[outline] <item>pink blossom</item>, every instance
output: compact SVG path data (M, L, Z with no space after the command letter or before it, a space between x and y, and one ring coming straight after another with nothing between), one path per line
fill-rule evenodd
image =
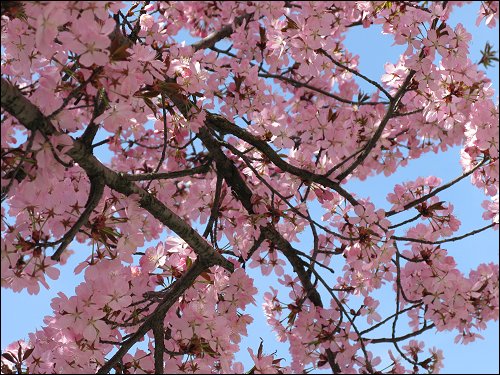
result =
M149 29L153 26L154 22L154 20L153 16L146 14L142 14L140 17L140 24L142 28Z
M302 373L318 369L342 373L380 373L437 372L443 368L443 354L439 348L425 349L421 331L454 333L457 343L470 344L499 316L498 264L484 262L466 273L455 252L458 241L482 230L480 226L461 229L464 213L452 191L468 181L486 195L482 204L486 235L498 227L499 157L498 106L491 74L470 57L473 36L464 24L452 24L457 3L363 2L285 2L222 2L157 2L146 5L115 2L29 2L2 4L2 164L1 285L15 292L39 293L41 287L49 288L77 250L80 257L73 272L85 276L71 294L57 293L40 328L29 335L29 342L13 342L2 354L2 371L30 373L95 373L118 353L113 373ZM362 69L371 56L350 49L350 36L362 27L364 32L380 31L400 49L400 55L384 64L382 77L373 77ZM290 346L288 359L264 352L271 349L266 340L258 348L247 348L243 338L260 330L252 305L260 304L259 287L268 281L260 311L278 340ZM459 153L463 173L443 180L431 172L445 151ZM492 28L498 16L498 1L479 4L478 23ZM423 175L405 181L399 171L432 153ZM376 340L385 341L393 325L401 353L375 351ZM163 326L165 355L162 365L154 362L158 347L156 324ZM383 177L390 181L384 205L375 194ZM237 357L247 349L253 363L246 370ZM122 356L122 347L144 345ZM468 195L460 203L481 204ZM67 246L58 261L54 252ZM382 287L389 298L378 298ZM182 42L188 34L195 40Z

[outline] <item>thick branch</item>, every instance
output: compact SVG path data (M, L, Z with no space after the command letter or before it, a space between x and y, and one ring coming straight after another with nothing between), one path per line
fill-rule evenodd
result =
M206 115L205 126L209 128L214 129L226 134L232 134L250 144L266 155L272 162L282 170L301 178L306 181L312 181L332 189L337 192L354 206L359 204L354 197L337 183L322 175L315 174L304 169L299 168L287 163L265 142L232 123L222 116L206 111ZM171 95L167 94L169 98L183 115L186 119L190 119L190 110L195 108L194 104L189 101L186 97L178 95Z
M199 136L202 141L209 151L216 163L218 173L222 175L232 190L235 196L241 203L250 215L254 213L252 201L252 192L237 169L234 164L222 151L220 146L205 126L200 129ZM309 295L309 299L317 306L323 306L319 294L312 284L304 267L304 261L298 256L296 251L291 245L271 224L260 228L262 233L281 250L290 263L297 274L305 290Z
M145 209L166 226L172 230L184 240L195 251L202 261L212 265L215 264L221 265L232 272L233 264L223 257L212 248L209 243L189 225L184 222L181 218L150 193L131 182L126 180L123 176L111 170L105 166L84 148L80 142L74 141L74 147L67 153L89 174L100 174L104 179L107 186L127 196L137 195L139 199L139 205Z
M183 177L190 176L197 174L202 174L208 172L210 164L207 163L202 165L189 169L178 171L167 172L161 173L157 173L139 174L131 175L129 174L123 175L127 180L132 181L150 180L171 179L179 178Z
M311 302L316 306L323 307L323 304L319 293L312 283L310 277L305 268L305 266L309 265L300 258L297 251L274 227L269 224L267 227L261 227L261 230L267 238L279 248L288 260L292 266L294 271L299 278L306 293Z
M218 264L231 271L234 269L234 265L213 249L208 242L195 231L191 226L187 224L176 214L150 193L137 186L132 182L127 180L121 175L104 166L89 150L81 141L76 140L67 154L84 169L89 176L100 176L108 187L127 196L134 195L138 197L140 205L166 226L172 230L184 240L197 254L205 265L211 265ZM31 130L47 131L50 135L56 132L54 127L34 104L24 97L18 89L2 78L1 85L1 105L22 124Z
M239 171L231 160L223 153L219 144L210 133L210 132L206 127L202 127L199 132L198 135L214 160L216 164L218 173L222 174L227 183L231 188L233 193L236 197L250 214L254 213L251 201L252 193L241 176Z
M24 163L28 158L23 156L19 159L19 162L15 168L11 173L5 174L3 178L11 178L6 186L2 186L1 191L1 199L2 204L7 197L11 188L13 185L15 180L19 181L19 182L23 180L26 175L23 167ZM36 131L32 131L26 143L26 148L24 154L27 156L31 150L35 137Z
M315 226L336 237L348 241L352 241L360 239L356 237L347 237L333 231L317 222L308 215L303 214L303 213L289 202L287 198L269 184L264 177L262 177L252 164L248 157L245 156L243 152L240 152L237 148L226 142L221 143L234 154L240 157L250 169L254 173L255 177L265 185L269 190L280 198L290 209L294 213L303 218L309 222L311 226Z
M202 127L199 133L199 137L207 148L216 163L217 168L217 172L221 174L233 191L235 196L250 214L254 212L251 200L252 196L252 192L249 188L232 161L222 152L221 147L210 133L206 127ZM308 265L298 256L298 252L293 247L276 229L272 224L260 227L261 233L278 247L289 261L300 280L305 291L307 298L316 306L323 307L321 297L318 291L312 283L310 277L305 268ZM327 358L334 374L338 372L339 368L335 360L335 355L330 349L326 349ZM362 342L363 351L364 346Z
M294 166L286 162L264 141L251 134L245 130L233 124L223 117L218 115L207 112L207 118L206 125L221 132L231 134L250 144L255 147L264 154L277 166L283 171L290 173L307 181L311 181L332 189L337 192L351 203L354 206L359 204L354 197L337 183L325 177Z
M212 232L212 226L217 225L216 221L218 216L221 202L221 193L222 189L223 179L221 175L217 175L216 186L214 194L214 198L211 209L211 213L204 232L203 237L207 238L208 234Z
M193 47L194 51L198 51L199 50L213 47L216 43L225 38L229 36L234 32L233 27L238 27L242 24L244 20L249 20L252 16L252 14L246 14L235 18L234 25L227 25L223 27L219 30L210 34L206 37L197 42L192 44L191 47Z
M165 351L164 334L164 325L163 323L164 315L152 320L152 328L154 336L155 343L154 354L154 358L155 374L164 374L163 356Z
M21 92L18 88L5 79L1 77L1 107L14 117L23 125L27 128L32 131L38 130L47 135L51 135L57 132L56 128L52 124L42 113L39 109L30 102Z

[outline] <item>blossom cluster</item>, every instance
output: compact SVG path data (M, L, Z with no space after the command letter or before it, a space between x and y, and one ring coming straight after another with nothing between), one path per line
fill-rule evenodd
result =
M489 75L470 57L471 34L464 25L450 23L450 15L465 2L294 2L189 2L60 1L56 2L10 2L2 8L2 158L1 287L35 294L57 277L74 250L73 240L89 247L88 257L74 269L85 276L72 297L60 292L51 302L53 314L44 318L44 327L4 349L1 373L95 373L141 332L143 345L124 354L114 364L116 373L151 373L158 371L157 350L161 350L163 373L243 373L245 368L236 355L253 319L244 309L255 302L258 291L249 272L278 277L279 284L264 293L263 311L278 340L290 344L291 363L268 352L268 342L242 351L251 358L250 373L299 373L326 367L337 373L373 373L438 372L443 366L443 351L434 347L426 349L418 336L429 330L456 332L457 342L466 344L480 337L480 331L499 316L498 264L481 264L464 275L451 254L452 242L487 229L499 229L499 112ZM388 210L368 197L348 191L349 182L383 174L388 177L424 154L442 152L459 145L463 174L448 183L433 175L397 183L387 195ZM382 77L367 77L358 69L362 58L347 49L345 37L355 27L380 29L405 50L396 61L387 61ZM442 191L467 179L487 196L482 205L488 226L459 237L460 218L451 201L442 200ZM484 1L480 6L476 26L494 28L498 18L498 1ZM392 293L395 311L387 317L377 293L386 288ZM180 284L183 288L165 312L161 308ZM381 355L376 345L405 341ZM393 323L393 337L384 337L377 328ZM200 264L204 267L188 285L182 284ZM310 231L313 241L305 244L301 237ZM361 80L373 89L367 93L361 91ZM15 91L18 102L3 99ZM37 123L24 121L35 112ZM194 43L181 42L188 32ZM160 335L151 320L161 322ZM214 258L227 260L225 268ZM187 243L194 238L200 249Z

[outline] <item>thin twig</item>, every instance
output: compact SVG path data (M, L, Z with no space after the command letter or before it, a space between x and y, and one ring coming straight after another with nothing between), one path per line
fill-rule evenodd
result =
M386 212L385 215L387 217L392 216L400 212L405 211L421 203L435 195L440 192L452 186L460 181L470 175L483 165L489 158L484 158L481 162L469 171L456 178L449 182L443 185L423 196L415 200L404 205L401 210L391 210Z
M412 69L407 76L405 80L394 96L390 103L385 115L382 120L374 134L366 144L363 148L362 152L350 166L336 177L336 181L341 181L351 174L368 156L380 138L387 124L396 110L399 104L405 93L407 88L411 81L415 73Z
M72 242L74 237L78 232L82 226L87 222L92 212L97 206L103 194L105 185L103 179L98 175L89 176L90 182L90 190L87 202L86 203L84 212L81 215L70 230L64 235L62 242L58 248L55 252L50 258L54 260L59 261L61 255L68 245Z
M105 139L101 141L97 142L90 147L93 149L102 145L106 144L110 142L110 138L106 138L108 139Z
M86 85L92 81L103 71L103 67L99 67L94 70L90 76L77 87L70 92L67 97L64 98L62 103L60 107L47 116L46 117L47 120L51 120L64 110L71 100L75 98L86 86Z
M168 142L167 125L166 113L165 104L165 98L163 93L161 93L162 106L163 124L163 146L160 159L153 173L154 174L158 172L165 159L166 155L166 151ZM150 180L146 187L146 190L148 190L153 180Z
M258 76L264 78L271 78L280 80L291 84L295 87L299 88L303 87L321 94L334 99L340 102L348 104L361 106L362 105L372 105L389 104L389 102L376 102L358 101L354 101L343 98L324 90L308 84L308 83L298 81L291 78L280 75L269 73L259 73Z
M150 1L144 1L144 3L139 13L139 17L137 19L134 27L132 31L128 37L131 42L135 44L138 39L138 35L140 30L140 16L144 14L146 14L146 12L145 8L149 5Z
M397 243L393 243L396 249L396 259L391 261L395 264L396 268L396 284L398 288L398 299L399 297L399 293L401 294L406 302L414 304L417 304L423 302L420 300L412 300L407 297L401 283L401 271L400 254L399 250L397 246Z
M394 99L390 93L382 86L377 82L367 77L358 71L354 69L351 68L335 59L328 53L322 48L321 49L320 47L319 52L325 56L332 62L337 66L352 73L353 74L361 78L367 82L371 84L377 88L385 94L387 98L391 101Z
M412 305L406 308L401 310L398 312L393 314L374 325L360 332L363 335L383 325L393 318L398 314L401 314L413 309L417 307L423 306L423 302L420 302L420 303Z
M359 149L348 157L343 160L339 163L327 171L324 175L325 177L329 177L332 173L341 167L347 162L363 151L363 149Z
M424 108L418 108L418 109L408 112L404 113L396 112L392 115L393 118L397 117L408 116L418 113L422 112Z
M402 288L400 276L400 270L399 251L396 244L396 249L397 276L396 287L396 313L393 321L391 335L392 340L396 340L396 330L397 322L399 317L400 309L400 294L402 294L405 300L409 301L405 296ZM411 360L402 352L397 343L397 341L392 341L394 346L399 353L405 360L414 365L416 365L416 362Z
M418 330L415 331L402 336L397 337L393 338L385 338L373 339L365 338L365 340L369 341L370 344L385 343L391 343L403 341L408 339L419 335L426 331L435 327L434 323L429 324L431 325L427 325Z
M444 243L457 241L476 234L484 231L497 225L497 223L493 223L467 233L459 236L441 240L436 241L432 241L415 238L396 236L391 236L391 239L399 241L405 241L419 243L423 244L436 245Z
M422 213L418 213L417 215L409 219L404 221L397 224L392 225L387 228L389 229L394 229L396 228L404 225L414 221L421 217L422 215Z

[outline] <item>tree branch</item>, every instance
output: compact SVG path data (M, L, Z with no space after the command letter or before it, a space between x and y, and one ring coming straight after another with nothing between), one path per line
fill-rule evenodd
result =
M133 175L129 174L123 174L123 177L130 181L152 180L167 179L172 179L190 176L197 174L203 174L209 171L210 163L206 163L196 167L189 169L178 171L159 173L137 174Z
M233 124L223 117L222 116L213 114L207 111L207 116L206 125L211 128L215 129L222 132L231 134L252 145L265 155L277 166L283 171L290 173L307 181L312 181L334 190L350 202L354 206L359 204L354 197L337 183L324 176L299 168L287 163L264 141L251 134L245 130Z
M392 101L393 99L392 95L387 91L377 82L372 80L356 70L348 67L347 65L343 64L335 59L328 53L322 48L320 48L319 51L321 53L325 56L333 63L337 66L352 73L353 74L361 78L367 82L371 84L377 88L386 95L387 98Z
M162 315L153 320L151 325L154 336L155 345L154 350L154 360L155 374L164 374L164 367L163 356L165 351L164 334L164 325L163 323L164 315Z
M259 73L258 76L262 78L270 78L280 80L289 83L293 86L297 88L303 87L321 94L334 99L340 102L353 105L371 105L388 104L388 102L372 102L354 101L347 99L345 99L335 94L333 94L327 91L308 84L308 83L298 81L294 79L280 75L269 73Z
M48 121L50 121L66 108L70 101L76 97L82 90L84 90L88 83L89 83L104 70L102 67L97 67L87 79L69 93L68 96L63 99L63 102L60 107L47 116L46 117Z
M232 34L235 28L240 26L245 20L249 21L254 14L245 14L234 19L233 25L228 25L224 26L219 30L210 34L204 38L199 41L192 44L191 47L193 47L194 51L198 51L199 50L213 47L216 43Z
M405 93L407 88L411 81L416 71L411 70L410 72L390 103L385 115L382 120L374 134L367 144L364 146L363 151L351 165L343 172L339 174L336 178L339 182L351 174L368 156L380 138L387 124L392 117Z
M139 201L139 205L145 209L161 222L171 229L178 235L195 251L202 261L206 262L211 265L218 264L231 271L233 270L233 264L223 257L213 249L203 237L194 230L191 226L187 224L176 214L150 193L132 183L124 178L119 174L107 168L94 156L84 149L80 142L74 141L74 147L67 153L89 174L98 174L102 175L107 186L127 196L138 195Z
M399 250L395 244L396 250L396 262L397 270L396 293L396 314L395 314L392 326L391 335L392 340L396 340L396 329L397 323L400 313L400 298L401 294L406 301L411 302L406 297L403 290L401 283L400 272L400 267ZM396 349L405 360L414 365L416 364L415 361L410 360L401 350L398 346L397 341L391 341Z
M155 310L139 328L139 329L126 340L118 350L97 372L99 374L106 374L117 364L136 342L138 342L152 327L153 322L156 320L161 319L175 302L177 302L179 297L193 284L195 280L206 268L204 264L198 260L196 260L191 268L179 279L174 282L169 289L169 291Z
M162 108L163 126L163 145L161 155L158 164L152 174L156 174L159 170L165 159L168 142L167 122L165 104L165 98L163 93L161 93ZM149 187L152 182L152 180L151 179L147 186L147 190Z
M374 325L360 332L361 336L383 325L393 318L397 315L406 312L415 308L423 305L423 301L419 303L415 304L403 309L396 313L391 315Z
M395 236L391 236L391 239L399 241L405 241L419 243L432 245L436 245L448 242L452 242L457 241L476 234L484 231L497 225L499 225L495 223L490 224L485 226L467 233L459 236L441 240L436 241L432 241L415 238Z
M204 232L203 237L207 238L208 234L211 233L213 225L217 225L216 221L218 216L221 202L221 193L223 180L222 176L218 174L217 176L216 185L213 202L212 204L211 213Z
M309 215L305 215L298 209L289 202L287 198L283 196L280 192L272 187L259 173L255 168L250 161L248 157L245 156L243 152L240 152L237 148L226 142L221 143L234 154L240 157L255 175L255 177L265 185L270 191L278 196L290 209L293 212L304 219L308 221L310 225L314 225L335 237L348 241L354 241L360 239L357 237L347 237L335 232L328 228L320 224L316 221Z
M391 343L403 341L408 339L419 335L422 333L435 327L434 323L431 324L426 326L425 326L418 330L407 334L402 336L392 338L388 338L372 339L366 338L363 340L369 341L370 344L385 343Z
M442 191L452 186L471 174L483 165L483 164L489 159L485 158L477 165L469 171L456 178L449 182L441 186L429 193L403 206L402 210L391 210L385 213L386 217L392 216L400 212L405 211L421 203Z
M27 128L32 131L38 130L47 135L58 133L56 129L48 119L42 114L40 110L29 101L21 92L17 87L2 77L0 86L1 88L1 105L5 110L19 121L23 125Z
M78 219L70 230L65 234L59 247L51 257L52 260L59 261L61 255L68 245L72 242L74 237L78 232L82 225L86 224L92 211L96 208L103 194L105 185L100 175L89 175L90 183L90 190L87 202L86 202L84 211Z
M1 188L1 199L2 204L7 197L10 190L14 183L14 180L16 180L20 171L23 170L23 162L28 159L25 156L21 156L19 162L12 173L9 181L7 185ZM35 137L36 131L31 131L31 133L26 144L26 149L23 153L27 156L28 152L31 152L32 145ZM25 175L24 170L18 177L24 179ZM8 174L5 174L4 177L9 178Z
M205 265L219 264L231 272L234 268L233 264L214 250L211 245L189 225L154 196L117 173L104 166L81 141L75 140L67 154L84 169L88 176L100 176L108 187L127 196L136 195L139 199L139 205L145 209L166 226L172 230L184 240L197 254ZM2 78L1 83L1 105L22 124L31 130L46 131L53 135L56 131L50 121L43 115L39 109L26 98L22 94L17 88Z
M200 138L216 162L217 170L224 178L236 197L250 214L254 213L252 201L252 192L237 169L232 161L222 152L221 147L213 137L206 127L202 127L198 133ZM323 306L319 293L313 286L304 268L304 261L298 256L296 251L288 241L270 224L260 227L262 233L281 250L290 263L297 274L306 292L309 293L309 299L317 306Z

